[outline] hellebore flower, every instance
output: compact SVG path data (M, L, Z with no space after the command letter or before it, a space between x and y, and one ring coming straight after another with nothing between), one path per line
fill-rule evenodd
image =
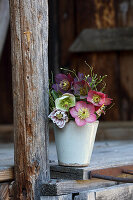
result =
M76 95L80 95L81 100L82 99L87 98L88 92L90 89L89 83L83 80L81 81L75 82L74 85L74 94Z
M106 94L103 93L90 90L88 93L87 101L91 103L96 106L101 107L104 103L105 107L106 105L110 105L111 104L111 100L113 99L108 98Z
M67 121L68 123L68 118L67 113L61 110L57 109L55 109L55 110L51 112L49 116L48 116L53 122L54 123L60 128L63 128L65 125Z
M86 124L87 123L91 123L95 121L96 121L96 115L94 114L95 110L95 109L94 105L90 104L85 103L87 102L82 101L78 101L75 106L76 107L70 108L70 113L73 118L75 118L75 121L78 126L82 126Z
M69 73L68 75L62 74L57 74L55 77L56 84L53 84L52 88L56 91L58 92L59 91L62 93L70 92L71 90L71 86L73 82L73 79L71 75Z
M69 111L69 108L75 106L75 96L71 94L67 93L66 93L62 95L62 97L56 99L55 102L56 108L64 111Z

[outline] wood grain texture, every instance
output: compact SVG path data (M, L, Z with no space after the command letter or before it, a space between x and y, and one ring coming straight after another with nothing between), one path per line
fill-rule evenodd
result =
M124 170L133 170L133 168L132 161L131 163L126 165L116 164L108 166L106 165L107 163L104 165L104 162L103 164L96 167L93 167L79 168L74 167L76 168L67 167L65 170L65 167L56 165L52 166L51 167L51 178L57 179L80 180L86 180L91 179L90 173L91 175L91 173L109 176L118 177L122 177L126 175L121 172Z
M26 0L22 1L12 0L10 2L11 26L11 30L12 62L13 86L14 120L14 129L15 151L15 199L39 200L40 196L40 190L41 184L45 182L49 178L48 157L48 112L49 109L48 104L48 73L48 0L39 0L41 1L33 0Z
M4 184L0 184L0 200L9 200L10 199L9 196L9 183L2 183Z
M98 199L105 200L110 200L114 199L127 200L132 200L133 198L133 184L123 184L121 185L113 186L107 189L108 188L104 189L101 189L96 191L96 200L100 200Z
M107 187L111 186L117 183L113 182L107 181L100 181L96 182L95 180L75 180L71 181L61 180L59 181L53 180L48 183L43 185L42 190L42 196L53 196L64 195L72 193L78 193L82 191L91 190L98 188Z
M78 195L74 197L74 200L114 200L112 199L117 200L132 200L133 198L133 185L131 184L120 184L122 185L117 185L106 188L101 188L94 190L90 191L82 192Z
M4 182L7 181L15 179L14 178L14 171L12 167L6 168L1 168L0 166L0 182Z
M129 27L127 28L119 28L103 29L97 30L99 29L84 29L79 35L74 42L70 48L70 52L91 52L110 51L116 51L133 50L133 37L132 39L133 32L133 28L129 28Z
M2 52L3 48L3 47L5 40L9 24L9 1L7 0L0 0L0 59L1 57Z

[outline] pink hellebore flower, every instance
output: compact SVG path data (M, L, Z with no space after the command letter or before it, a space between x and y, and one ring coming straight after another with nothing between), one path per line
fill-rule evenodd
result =
M52 111L48 117L54 122L52 123L55 123L59 128L63 128L65 125L67 121L68 123L68 117L66 112L59 109L56 109Z
M97 91L90 90L88 93L87 101L91 103L96 106L100 107L104 104L106 106L111 104L111 100L113 99L108 98L106 94L99 92L95 92Z
M91 123L95 121L96 121L96 115L94 114L95 110L94 106L91 104L87 104L86 102L82 101L78 101L75 106L76 107L70 108L70 113L73 118L75 118L75 121L78 126L82 126L86 124L87 123Z

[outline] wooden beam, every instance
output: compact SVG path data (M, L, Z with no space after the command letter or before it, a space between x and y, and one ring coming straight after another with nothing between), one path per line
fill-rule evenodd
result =
M111 174L113 171L113 175L117 176L120 175L122 170L118 171L120 166L123 170L126 166L126 169L132 169L133 171L133 161L132 157L133 147L132 141L127 141L127 145L124 141L106 141L104 142L97 142L95 143L93 152L90 164L88 167L78 168L80 167L67 167L55 165L51 165L51 178L58 179L66 179L73 180L71 179L78 180L86 180L90 177L88 177L88 173L96 170L101 170L100 174L104 168L105 169L107 169L107 173ZM111 172L110 168L112 168ZM104 172L105 174L105 170L104 169Z
M127 199L128 200L132 200L133 198L133 184L121 184L119 185L115 185L111 187L106 188L102 188L90 191L83 192L82 191L79 195L75 196L74 200L83 200L81 199L86 200L86 199L89 200L98 200L100 199L105 200L118 199L123 200Z
M133 36L132 38L133 32L133 27L130 27L126 28L119 28L101 29L84 29L79 35L70 48L70 52L92 52L111 51L118 51L129 50L133 50Z
M100 122L98 129L97 136L96 135L96 140L106 141L109 140L133 140L133 122L131 121L117 121L115 122Z
M121 165L121 164L119 165L107 167L107 166L105 167L103 162L103 166L101 165L99 165L99 168L92 168L91 170L91 167L78 168L74 168L68 167L65 169L65 167L56 165L52 166L51 167L51 178L55 179L59 179L78 180L86 180L90 179L90 173L99 174L103 175L119 177L123 177L123 175L124 175L122 171L125 170L132 170L133 172L133 165L127 165L129 164Z
M48 115L49 107L48 101L49 97L48 92L48 25L48 0L25 0L21 1L15 0L10 0L11 32L12 59L13 89L14 117L14 132L15 154L15 199L40 200L40 190L42 183L46 182L49 178L48 155Z
M0 59L1 57L1 56L5 40L6 37L9 24L9 1L7 0L0 0Z
M6 168L0 167L0 182L4 182L7 181L15 179L14 178L14 171L13 167L4 167Z
M115 182L107 181L100 181L96 182L95 180L75 180L71 181L62 180L58 181L54 180L52 180L48 183L43 185L42 189L42 193L41 194L45 196L53 196L64 195L72 193L78 193L82 191L88 190L92 190L97 188L108 187L116 184Z

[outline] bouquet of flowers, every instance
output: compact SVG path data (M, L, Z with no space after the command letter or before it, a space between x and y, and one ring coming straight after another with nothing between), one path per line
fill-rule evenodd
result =
M68 121L69 123L69 120L74 120L78 127L79 126L83 126L87 123L91 123L97 120L101 115L103 113L105 114L107 106L111 104L112 103L112 99L108 98L107 94L104 94L103 92L106 86L104 79L106 75L97 77L99 76L93 72L93 67L89 66L86 62L90 69L90 74L86 75L82 73L80 73L76 74L75 70L69 70L61 68L63 70L67 72L66 74L62 73L56 75L55 78L55 84L53 81L53 77L50 86L49 94L50 100L50 108L51 112L49 116L49 117L59 128L63 128ZM98 88L102 85L101 89L99 91Z

